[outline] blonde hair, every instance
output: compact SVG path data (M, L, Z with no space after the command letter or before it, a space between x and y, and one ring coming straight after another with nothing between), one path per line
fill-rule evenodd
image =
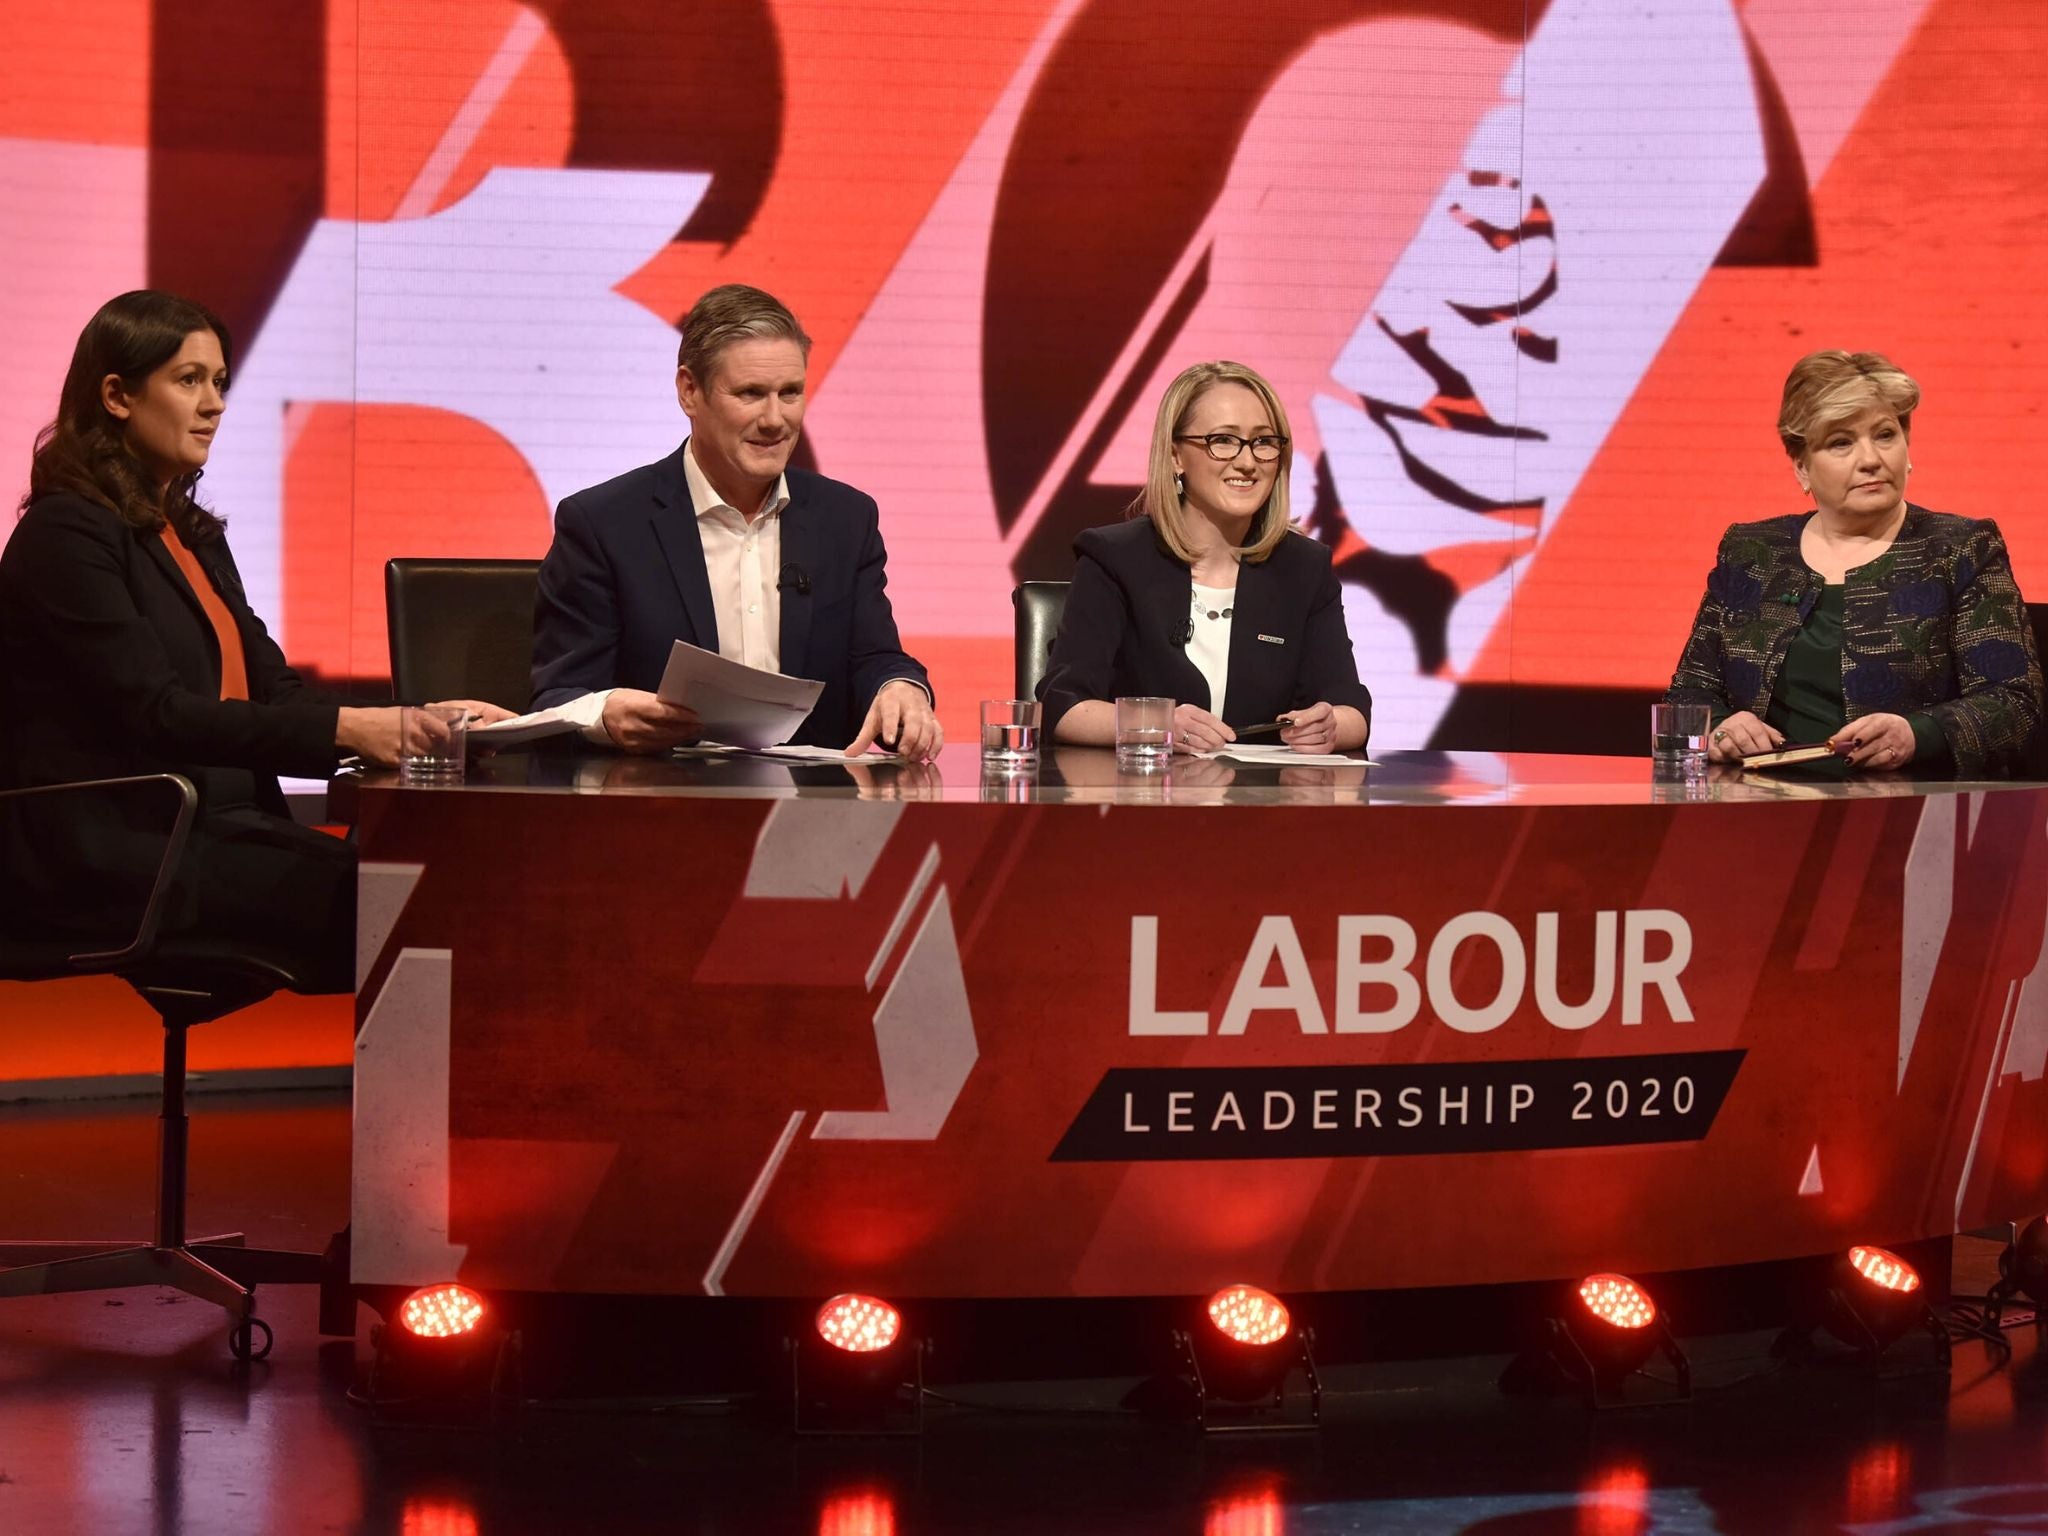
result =
M1789 372L1782 395L1778 432L1786 452L1795 462L1805 460L1814 442L1833 427L1876 407L1891 412L1910 437L1910 420L1922 397L1917 382L1880 353L1868 352L1851 353L1840 350L1822 350L1801 358Z
M1161 400L1155 421L1146 486L1132 505L1132 515L1148 515L1163 542L1178 559L1192 566L1197 557L1186 536L1183 509L1173 458L1174 440L1183 433L1196 404L1212 387L1233 383L1242 385L1258 396L1279 436L1291 438L1286 412L1272 386L1257 372L1233 361L1214 361L1192 365L1173 380ZM1291 441L1278 458L1272 491L1254 522L1253 539L1239 550L1240 559L1253 563L1262 562L1291 531L1289 508L1289 472L1292 456Z
M700 387L709 387L711 371L721 353L734 344L755 339L789 339L798 344L807 360L812 342L790 310L764 290L741 284L727 284L705 292L693 305L682 321L677 366L688 369Z

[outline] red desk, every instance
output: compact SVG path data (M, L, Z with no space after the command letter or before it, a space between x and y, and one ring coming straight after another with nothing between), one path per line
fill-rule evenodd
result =
M1164 779L1118 776L1107 753L1061 750L1026 782L984 779L973 749L951 748L935 768L502 756L456 790L361 787L362 959L356 1068L354 1279L367 1286L445 1279L517 1290L811 1296L856 1287L896 1296L1189 1294L1242 1278L1284 1291L1424 1286L1736 1264L1937 1236L2048 1207L2048 787L1893 783L1651 785L1646 761L1405 753L1369 769L1179 767Z

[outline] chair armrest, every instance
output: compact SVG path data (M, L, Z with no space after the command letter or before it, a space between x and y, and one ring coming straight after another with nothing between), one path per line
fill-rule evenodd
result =
M69 956L70 963L84 971L113 970L143 956L154 946L170 889L196 817L198 801L195 785L181 774L159 773L0 790L0 804L36 797L98 792L142 785L157 785L176 793L177 805L165 837L164 850L135 935L120 949L83 952Z

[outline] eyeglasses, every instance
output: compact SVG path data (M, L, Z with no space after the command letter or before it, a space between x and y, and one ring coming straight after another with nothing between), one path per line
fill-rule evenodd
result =
M1181 436L1175 440L1183 442L1198 442L1204 444L1210 457L1219 461L1228 461L1236 458L1243 449L1249 445L1254 461L1269 462L1277 460L1289 445L1290 439L1279 436L1264 436L1248 439L1231 433L1213 433L1201 436Z

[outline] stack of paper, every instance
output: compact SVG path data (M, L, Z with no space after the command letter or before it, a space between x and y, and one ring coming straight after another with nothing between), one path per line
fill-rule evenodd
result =
M750 667L680 641L675 641L657 694L663 699L690 709L699 719L705 740L752 748L764 748L784 742L801 728L822 692L825 684Z
M660 698L693 710L701 724L703 741L759 750L785 741L803 725L822 691L824 684L749 667L698 647L676 641L657 692ZM488 725L471 726L469 737L493 747L509 747L578 729L587 722L581 699Z
M1334 765L1356 765L1373 766L1368 761L1351 755L1336 753L1326 754L1300 753L1285 745L1261 743L1251 744L1229 743L1217 751L1192 754L1206 759L1219 759L1241 763L1277 766Z
M576 730L582 723L572 715L573 705L564 704L544 710L516 716L490 724L469 726L467 734L469 738L494 747L509 747Z

